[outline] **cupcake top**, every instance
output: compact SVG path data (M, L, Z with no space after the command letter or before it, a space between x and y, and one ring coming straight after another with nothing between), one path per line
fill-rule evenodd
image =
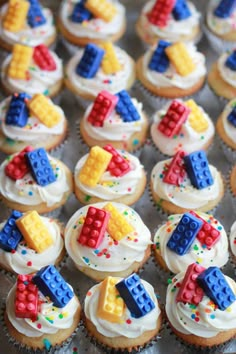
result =
M192 87L199 82L200 79L206 74L205 57L202 53L198 52L196 46L190 43L186 43L178 42L173 44L166 42L167 44L165 49L159 49L163 42L162 40L155 46L153 46L144 54L142 62L142 74L146 80L154 85L158 85L158 87L176 87L182 89L187 89ZM159 50L163 52L162 56L165 56L166 63L165 68L159 68L158 65L156 70L155 56ZM184 66L187 68L186 72L181 72ZM178 57L182 57L183 62L177 60ZM167 59L167 52L169 52Z
M193 162L192 166L196 173L197 180L201 185L201 181L203 181L203 188L201 188L191 175L191 168L188 168L187 173L186 172L185 167L180 168L181 179L178 180L178 170L177 172L176 183L172 181L170 183L164 181L166 172L174 158L161 161L156 164L152 170L151 177L152 189L160 198L169 202L182 208L197 210L210 202L218 199L222 194L223 184L220 172L213 166L208 164L204 151L198 151L188 155L188 161ZM200 167L202 174L198 175L198 166ZM183 155L177 159L183 161ZM206 170L204 167L206 161ZM182 154L181 151L178 153ZM178 160L176 163L179 164ZM196 157L196 161L194 161Z
M32 154L36 156L36 161L40 163L41 159L49 160L48 161L45 166L49 169L45 172L45 178L48 179L48 184L39 182L38 183L36 178L32 169L27 168L22 176L16 177L18 176L9 177L9 173L6 172L6 166L12 163L14 172L15 167L17 168L18 161L13 160L15 156L22 158L25 164L25 150L18 154L14 154L10 156L5 160L3 162L0 167L0 192L3 197L10 201L29 206L36 206L39 204L44 203L49 207L51 207L62 200L65 193L70 191L70 187L66 172L65 166L58 160L47 154L44 149L40 148L34 150L26 148L28 154L34 153ZM49 175L46 177L46 173ZM40 165L39 170L40 172Z
M94 285L87 293L85 299L84 310L86 318L90 320L96 328L98 332L107 337L111 338L121 336L129 338L137 338L142 335L146 331L156 329L158 319L161 314L153 287L146 281L133 274L133 275L126 279L107 277L102 283ZM104 288L105 282L109 282L110 287L114 287L116 289L111 291L117 292L118 297L120 297L118 291L114 285L131 278L136 280L132 281L135 282L141 283L140 289L142 287L150 300L152 304L152 309L147 313L141 317L135 318L127 306L128 306L127 300L124 297L124 301L120 298L120 302L125 303L121 316L115 322L105 318L103 314L99 315L99 308L102 304L101 299L104 292Z
M214 126L209 116L202 107L196 104L192 99L184 102L180 100L173 100L155 113L153 117L153 123L151 126L151 136L154 143L163 154L171 156L175 154L179 150L183 149L187 153L202 149L207 148L213 137L215 131ZM180 125L175 125L172 131L167 128L172 120L172 113L179 115L179 121Z
M32 97L24 93L19 94L15 94L3 100L0 104L0 130L5 139L10 145L14 144L14 141L21 142L23 141L29 144L36 144L39 140L42 144L45 142L52 136L64 134L63 133L67 125L64 113L62 109L51 101L50 98L46 98L40 94L34 94ZM21 107L22 111L20 111L17 118L15 114L15 106L19 104ZM53 117L51 120L45 117L49 112ZM24 122L20 122L21 114L24 114ZM43 105L45 109L39 109L38 105L42 107ZM14 117L14 122L10 119ZM15 121L16 117L18 121Z
M123 150L116 150L110 145L106 145L104 149L97 146L92 148L89 153L82 157L77 163L75 167L74 178L76 187L85 194L87 199L92 196L98 197L103 200L115 200L125 196L134 194L137 190L139 188L140 182L144 177L144 170L138 158ZM101 159L103 155L108 156L108 160L106 165L101 172L101 175L96 184L94 183L89 183L89 174L84 178L84 174L87 166L93 164L93 172L98 164L99 157L95 158L95 152L100 154ZM121 160L119 164L115 165L111 168L109 167L115 158ZM120 170L120 166L124 166L124 170ZM112 153L118 156L115 157Z
M236 124L235 120L236 104L236 99L233 99L229 102L228 102L223 111L221 114L222 123L223 125L223 129L226 135L231 141L232 143L229 145L233 146L236 144Z
M229 238L231 250L233 254L233 256L235 256L236 258L236 223L235 221L231 227L230 234L230 240Z
M64 0L61 5L60 12L60 19L63 25L69 33L70 32L73 36L79 37L77 38L84 37L91 39L105 40L109 37L118 34L116 33L122 31L125 24L125 7L116 0L107 0L108 6L111 5L114 10L114 14L109 19L109 21L104 19L99 16L92 13L86 6L83 1L78 4L78 0ZM79 6L87 9L84 13L84 18L79 17L80 11Z
M224 9L220 7L219 6L222 1L220 0L210 0L208 5L206 17L207 24L210 30L216 34L217 35L224 35L229 33L230 32L235 31L236 21L236 9L235 5L232 6L228 5L228 7Z
M100 209L106 207L108 212L117 213L117 221L122 219L127 228L123 232L122 238L118 240L110 228L106 228L100 244L98 247L93 248L79 242L78 241L88 210L91 205L83 207L76 212L67 223L65 231L65 245L68 253L75 263L75 264L84 268L88 267L97 271L113 273L111 272L123 271L129 268L130 265L135 262L139 262L143 260L147 248L151 243L151 236L150 232L143 222L139 215L131 208L123 204L117 203L97 203L91 206Z
M42 93L48 96L51 96L53 87L59 83L63 78L63 71L62 60L57 55L57 54L49 50L43 45L38 46L34 48L31 48L17 44L13 48L13 52L6 57L2 64L1 73L1 77L3 85L7 90L13 93L18 92L25 92L31 95ZM23 69L19 65L20 63Z
M65 281L53 266L49 266L44 268L43 268L34 276L22 275L18 276L18 283L27 282L26 287L30 285L36 289L39 306L37 307L36 319L26 318L20 318L16 315L15 310L16 296L19 291L17 284L11 289L7 297L6 304L6 310L8 318L13 327L20 333L28 337L39 337L46 333L49 335L57 333L60 329L69 329L73 323L73 318L79 306L78 300L73 291L71 286L65 282ZM50 272L53 268L53 276L52 281L57 277L61 279L62 284L66 287L69 294L69 301L63 306L56 306L54 299L52 300L51 298L42 286L35 284L35 277L39 277L43 270L44 272ZM57 279L54 280L57 284ZM49 339L47 344L50 344ZM60 296L63 297L64 293Z
M191 303L180 301L182 300L177 301L181 288L184 283L185 272L181 272L173 278L167 289L166 306L166 312L169 320L174 328L178 331L184 334L189 335L193 334L194 335L205 338L211 338L222 332L235 329L236 325L235 310L236 312L236 301L234 300L225 310L221 310L208 294L204 291L201 291L202 298L199 303ZM236 294L236 286L234 280L225 275L225 277L215 266L207 269L210 272L217 272L216 280L219 273L233 293ZM190 273L190 274L195 273L202 275L204 271L200 266L195 264L191 265L198 267L196 271ZM219 285L219 293L224 292ZM213 280L215 277L213 274Z
M0 262L5 268L10 269L15 273L20 274L27 274L36 272L48 263L53 264L57 261L59 256L60 256L64 246L63 236L62 238L60 224L55 220L45 217L38 215L37 219L40 224L41 230L44 230L47 235L47 240L49 240L49 245L40 252L38 252L38 243L34 244L30 247L27 241L24 237L19 242L16 248L7 251L0 246ZM8 221L0 223L0 233L4 233L4 227L8 226ZM35 212L28 214L28 216L33 215L35 216ZM19 213L18 218L22 217L22 214L18 212ZM12 216L9 220L13 220ZM40 238L40 235L36 236ZM19 232L18 227L17 230Z
M144 34L143 33L144 39L148 42L154 36L164 39L169 41L176 42L183 36L188 36L199 24L200 18L200 14L192 2L187 1L188 13L187 17L177 19L175 12L171 11L166 21L161 25L154 23L156 21L150 21L149 15L157 1L155 0L151 0L146 2L141 12L139 22Z
M27 1L18 1L18 6L21 6L22 15L24 19L21 24L21 26L18 22L17 30L13 30L7 21L8 17L8 11L16 5L11 6L9 2L3 5L0 10L0 39L7 43L11 45L18 43L29 46L34 47L42 43L47 44L51 44L51 38L56 35L56 29L52 13L50 9L42 7L38 2L37 6L33 7L33 3L28 5ZM17 25L17 12L19 11L16 6L15 12L11 10L9 16L11 16L11 20L13 23L15 18L15 25Z
M216 243L212 245L208 246L198 237L202 229L199 230L197 234L186 253L182 255L180 255L173 250L168 246L168 243L171 238L174 231L177 232L177 226L180 225L180 221L185 214L178 214L169 216L167 221L156 231L154 238L154 249L157 249L170 271L175 274L185 271L190 263L196 262L202 266L206 267L213 265L221 267L227 263L229 255L228 250L228 239L224 228L220 222L211 215L200 212L197 212L196 215L205 221L206 229L210 229L211 226L211 231L210 236L216 230L218 234ZM207 234L209 231L203 231Z
M218 59L216 65L222 79L230 85L234 87L236 87L236 66L234 61L235 61L236 52L234 49L234 51L223 53Z
M125 51L118 47L108 43L104 50L93 44L89 44L83 49L78 49L77 53L71 58L66 67L66 74L67 78L76 89L94 97L101 91L104 90L108 91L113 94L129 87L130 85L130 80L133 76L135 71L134 63L132 59ZM89 78L84 68L84 62L87 56L93 56L94 60L89 69L93 71ZM105 62L115 62L119 65L107 70ZM100 58L95 63L95 55ZM110 48L112 51L112 56L109 52ZM109 54L105 54L106 51ZM90 54L95 53L97 54Z

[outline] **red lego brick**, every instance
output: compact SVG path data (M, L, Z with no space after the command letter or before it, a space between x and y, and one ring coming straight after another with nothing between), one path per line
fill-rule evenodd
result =
M122 157L115 148L111 147L113 146L109 144L102 148L112 154L112 158L109 164L107 169L110 173L111 175L116 177L120 177L124 175L130 171L131 169L129 162Z
M199 304L203 297L204 293L203 289L200 287L197 281L197 277L205 270L205 268L196 263L192 263L194 264L189 265L186 271L185 275L178 292L176 299L177 302L183 302L192 304L197 305Z
M29 318L33 320L37 320L38 306L38 289L36 285L32 282L32 275L18 275L17 281L15 301L15 313L16 317L23 318Z
M167 169L164 173L164 175L163 182L174 185L179 186L182 182L186 174L185 166L183 157L185 156L185 152L181 150L179 150L174 156L169 164Z
M44 44L40 44L34 48L33 57L34 60L39 67L43 70L48 71L52 71L56 69L56 64L49 50Z
M212 247L219 239L220 237L220 231L215 228L210 224L202 218L196 213L194 211L190 211L191 214L195 215L195 216L203 221L203 224L196 237L202 245L204 245L208 248Z
M34 147L28 146L21 151L21 152L14 156L6 166L5 168L5 172L7 176L14 180L17 180L23 178L30 170L26 159L25 156L26 153L32 151Z
M116 105L118 101L118 97L109 93L109 92L105 91L101 91L97 96L93 105L92 109L89 114L88 119L89 122L93 125L98 127L102 127L103 125L104 120L110 115Z
M160 131L165 135L170 138L171 138L178 133L182 125L186 120L191 110L182 103L176 100L173 100L167 111L165 115L160 122L157 128Z
M85 218L84 223L78 238L78 242L82 244L83 245L93 248L97 248L100 244L103 238L108 222L110 215L108 212L102 209L99 209L91 206L88 210Z
M148 18L151 23L157 26L161 27L165 27L167 24L170 14L172 11L175 5L176 0L157 0L152 9L147 15Z

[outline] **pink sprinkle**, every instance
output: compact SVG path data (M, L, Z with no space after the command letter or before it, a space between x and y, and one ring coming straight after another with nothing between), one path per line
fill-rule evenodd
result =
M131 324L132 323L131 319L127 319L126 322L127 324Z
M110 258L111 257L110 254L106 254L106 258Z
M39 322L37 325L37 328L41 329L42 327L42 326Z
M32 262L30 261L28 261L27 264L27 266L32 266Z

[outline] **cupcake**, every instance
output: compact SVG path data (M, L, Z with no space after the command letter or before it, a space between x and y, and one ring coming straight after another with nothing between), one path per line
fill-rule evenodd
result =
M181 1L151 0L146 2L142 10L136 25L136 30L140 38L147 44L152 45L161 39L167 40L173 42L183 41L184 42L196 42L199 38L201 33L200 28L200 14L193 3L185 0Z
M111 42L105 42L102 47L91 43L87 44L84 49L79 49L66 65L65 72L65 84L70 91L81 98L88 100L94 100L100 91L106 90L112 94L114 94L125 89L128 90L134 82L135 78L135 65L133 59L123 50L117 46L113 46Z
M42 7L39 1L35 0L34 1L16 0L10 0L0 8L0 46L9 51L12 51L14 45L18 43L32 47L42 44L50 46L56 41L56 28L54 22L52 11L48 8Z
M18 154L10 155L0 166L0 194L3 202L7 207L23 212L35 210L39 213L48 213L60 207L65 204L73 189L73 177L67 166L63 163L47 154L43 148L34 149L27 147Z
M232 259L235 265L236 261L236 222L234 222L232 226L231 225L229 240L231 253L232 255Z
M180 214L190 210L196 210L204 212L212 211L220 202L224 194L224 183L220 172L213 165L209 165L204 151L197 151L187 155L183 151L179 151L172 159L169 159L158 162L151 171L151 192L153 200L156 206L169 214Z
M172 280L167 288L166 305L166 314L171 327L176 336L186 343L199 347L214 347L225 343L236 336L236 300L235 302L236 287L235 281L221 272L219 268L215 267L205 268L193 262L188 268L186 272L178 273Z
M63 71L62 60L53 52L49 50L46 46L42 44L33 48L18 44L13 45L13 52L4 59L1 69L1 75L2 87L7 94L11 94L23 92L32 95L39 93L52 97L56 96L61 90L63 82Z
M222 148L228 160L232 162L236 160L236 105L236 99L234 98L226 105L223 111L219 117L216 124L216 129L218 134L220 138Z
M96 6L92 4L92 1L76 1L64 0L61 4L59 15L58 24L60 30L64 38L69 42L77 46L84 46L90 43L94 43L98 44L105 41L116 42L124 34L126 26L125 8L119 1L107 0L99 1Z
M150 255L151 243L151 236L150 232L143 222L139 215L131 208L123 204L117 203L98 203L86 206L80 209L71 217L66 226L65 233L65 246L68 254L77 268L88 276L96 281L100 281L104 279L109 275L122 277L127 276L143 267Z
M58 150L59 146L62 146L68 133L68 122L62 109L51 101L51 99L46 97L42 94L36 94L31 97L25 93L21 93L19 94L15 94L3 100L0 104L0 150L7 154L12 154L21 151L29 144L35 148L42 147L49 151Z
M48 263L58 265L63 258L65 252L64 251L63 228L61 223L54 219L41 216L35 211L27 212L26 214L13 210L9 218L0 224L0 267L5 270L17 274L28 274L35 273ZM9 242L9 232L11 236L11 242ZM34 226L36 222L38 229ZM29 227L32 228L29 232Z
M213 63L208 73L208 77L207 78L208 84L213 91L219 98L229 100L233 99L236 95L236 50L229 52L221 54L217 62Z
M211 46L215 50L219 53L229 50L231 50L235 47L236 33L236 13L235 2L231 0L226 3L225 0L210 0L206 12L206 17L205 32Z
M207 150L212 143L215 130L214 125L208 114L204 110L201 106L197 105L194 100L191 99L184 102L180 100L174 100L165 105L162 109L156 111L153 117L153 122L151 126L151 137L154 144L163 155L172 156L179 150L184 150L187 154L199 150Z
M147 344L158 335L161 327L161 311L152 285L146 281L141 279L135 274L125 279L109 276L103 282L95 285L88 291L85 299L84 310L85 318L84 322L89 335L99 343L103 345L103 349L119 351L119 350L128 352L139 351Z
M118 149L124 149L130 152L134 152L142 146L146 140L148 127L148 119L143 109L143 105L135 98L131 98L127 92L124 90L115 95L113 95L105 91L100 92L97 96L93 104L89 105L84 114L80 122L80 133L83 139L89 147L96 145L102 147L107 144L111 144Z
M19 348L23 348L26 350L41 350L49 351L55 348L62 348L71 338L78 326L80 319L81 307L79 301L72 288L62 277L54 266L51 265L43 268L33 275L19 275L16 283L12 288L9 293L6 300L6 308L4 316L5 324L7 332L15 345Z
M144 192L146 184L146 175L143 167L138 158L123 150L115 150L112 145L108 144L102 148L95 146L91 148L90 152L81 158L80 158L75 167L74 176L75 194L81 204L88 204L105 201L114 201L129 205L136 203L140 198Z
M161 40L154 46L153 46L147 50L145 54L137 60L137 76L142 85L153 95L165 98L175 98L193 95L200 90L204 83L206 74L205 59L204 55L197 51L196 47L193 44L180 42L172 43Z
M154 236L154 255L157 262L164 270L175 274L186 271L187 267L192 263L195 262L204 267L208 267L212 265L222 267L227 263L229 255L228 248L228 240L226 232L224 228L220 222L212 216L198 211L195 213L191 211L184 214L177 214L169 216L167 221L160 226L158 228Z

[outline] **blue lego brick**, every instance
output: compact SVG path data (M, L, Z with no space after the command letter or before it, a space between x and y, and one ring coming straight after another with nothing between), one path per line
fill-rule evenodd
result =
M235 0L222 0L215 9L214 11L214 15L220 18L227 18L231 16L234 10L236 5Z
M218 267L210 267L202 272L197 278L198 282L203 289L207 296L217 305L219 309L223 311L229 307L236 299L235 295L232 290L221 271Z
M86 45L86 46L82 57L76 68L76 73L81 76L85 78L93 78L96 74L100 66L103 57L105 53L105 51L94 44L90 43Z
M85 4L86 0L82 0L80 1L74 5L74 7L72 13L70 17L71 21L77 23L82 23L83 21L87 21L91 19L93 16L91 12L86 8L84 4Z
M129 122L136 121L140 120L140 116L133 103L132 102L131 98L127 92L128 91L123 90L116 94L117 98L118 96L118 101L115 107L116 112L121 116L123 121L125 122Z
M228 57L225 63L225 65L233 71L236 71L236 50L234 50Z
M8 125L13 125L21 127L24 127L27 123L29 115L29 111L27 106L26 103L26 99L30 99L32 97L25 93L18 93L20 94L15 94L13 95L6 115L5 122Z
M198 189L202 189L207 187L213 184L213 179L209 168L208 161L206 156L205 151L196 151L184 157L184 160L186 168L187 173L193 186Z
M6 251L11 252L11 251L16 249L19 243L22 239L23 237L21 233L17 227L15 221L22 216L22 213L18 211L14 210L13 210L10 216L6 222L4 226L0 232L0 248L4 249Z
M155 306L152 300L146 291L140 280L139 276L137 274L133 274L128 277L124 279L120 282L116 284L116 288L117 288L126 305L131 313L132 317L139 318L144 316L154 309Z
M164 72L168 69L169 65L169 59L166 54L165 51L165 50L170 44L169 42L162 40L161 39L158 43L149 63L148 68L157 72L163 73Z
M189 18L191 16L191 12L188 6L188 5L185 0L177 0L175 5L172 11L173 17L178 21L180 21Z
M180 220L173 232L167 244L168 248L169 248L176 253L181 256L187 253L190 247L194 241L200 229L203 224L202 220L189 213L185 213Z
M230 123L236 128L236 107L234 107L227 117L227 119L229 122Z
M45 186L56 181L56 178L54 174L53 170L51 166L46 152L44 148L39 148L25 154L25 156L29 164L31 171L32 174L38 185Z
M39 270L33 278L32 280L37 286L44 296L48 296L53 303L57 307L62 308L67 305L69 301L73 298L74 294L72 290L65 281L64 279L53 265L49 265Z
M34 28L44 24L46 23L46 19L44 15L43 14L42 8L38 0L27 0L30 2L30 6L27 17L27 21L30 26L30 27Z

